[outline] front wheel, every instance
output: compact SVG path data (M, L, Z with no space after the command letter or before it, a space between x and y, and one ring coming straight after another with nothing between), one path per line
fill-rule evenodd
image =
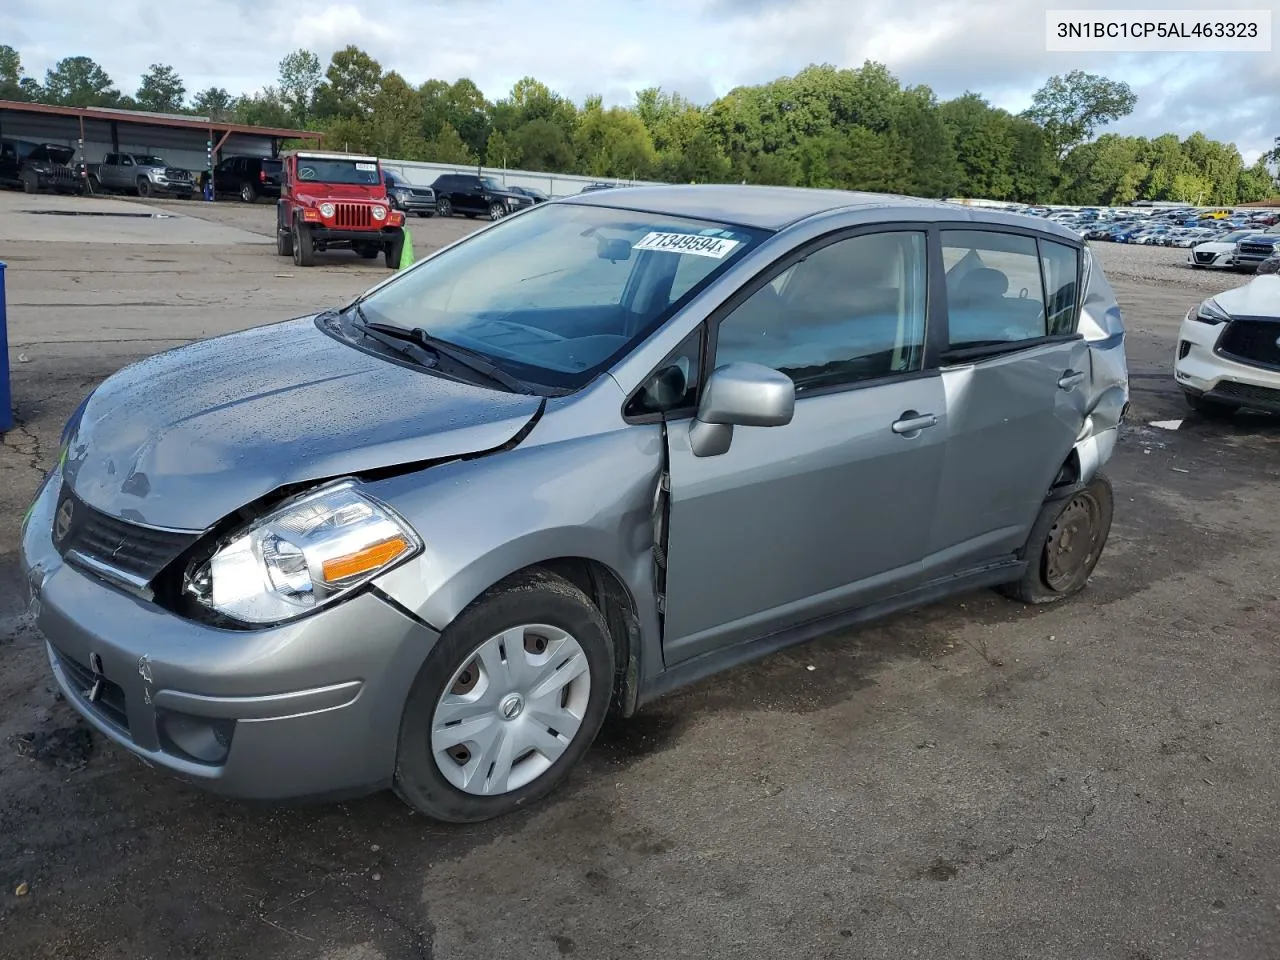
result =
M148 198L152 195L152 191L150 181L144 178L140 178L136 183L137 193L140 198Z
M309 267L313 265L315 249L309 225L300 222L295 224L292 236L292 254L295 265L302 267Z
M492 819L541 798L559 784L588 749L603 721L611 698L614 667L613 643L601 612L579 588L549 573L536 570L514 577L490 589L447 627L415 680L402 717L395 778L395 792L415 810L439 820L462 823Z
M506 206L501 203L495 202L490 204L489 209L489 218L492 222L500 219L506 214Z
M277 255L285 257L291 257L293 253L293 237L291 232L286 231L282 228L278 228L277 233Z
M1189 407L1196 412L1209 419L1227 419L1233 416L1240 408L1238 404L1217 400L1189 393L1183 393Z
M1054 602L1076 594L1084 588L1098 562L1109 535L1114 507L1113 490L1108 478L1100 472L1088 483L1063 496L1055 497L1045 502L1031 531L1025 551L1027 566L1021 579L1000 588L1007 596L1031 604Z
M394 270L399 268L403 254L404 236L403 231L397 231L384 245L384 257L387 268Z
M24 192L28 194L36 194L39 189L39 183L37 175L30 171L26 171L21 178Z

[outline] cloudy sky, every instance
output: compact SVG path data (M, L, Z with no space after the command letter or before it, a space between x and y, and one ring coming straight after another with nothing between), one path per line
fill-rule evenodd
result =
M100 62L125 92L132 92L149 63L174 65L192 91L216 84L238 94L274 82L279 57L298 47L313 49L322 58L352 42L410 80L472 78L491 99L504 95L516 79L530 74L578 101L590 93L602 93L607 104L630 102L634 90L655 84L705 103L735 87L793 73L812 61L855 67L870 58L887 64L905 84L926 83L944 98L975 89L999 106L1019 111L1049 75L1079 68L1129 82L1140 97L1135 113L1113 129L1143 135L1203 131L1213 138L1235 142L1250 162L1280 134L1280 57L1275 53L1048 53L1045 48L1045 9L1204 9L1212 4L1169 0L1082 4L1068 0L1035 3L1013 0L468 0L441 3L422 0L211 0L175 5L146 0L0 0L0 40L19 48L28 73L38 78L62 56L84 54ZM1234 9L1274 9L1276 2L1233 0Z

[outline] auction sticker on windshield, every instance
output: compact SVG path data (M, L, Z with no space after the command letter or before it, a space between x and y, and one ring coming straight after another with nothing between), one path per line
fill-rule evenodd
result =
M719 259L723 258L739 245L741 241L716 237L682 233L650 232L633 246L635 250L649 250L682 253Z
M364 162L357 162L355 165L356 169L360 171L376 171L376 164Z

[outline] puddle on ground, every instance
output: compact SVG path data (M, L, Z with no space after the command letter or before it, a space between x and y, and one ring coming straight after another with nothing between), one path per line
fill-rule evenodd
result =
M175 218L174 214L159 212L152 213L132 212L116 212L69 210L23 210L22 213L36 215L79 216L131 218Z

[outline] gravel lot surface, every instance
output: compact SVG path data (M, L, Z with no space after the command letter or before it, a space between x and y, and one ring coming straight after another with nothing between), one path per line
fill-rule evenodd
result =
M86 960L196 957L349 960L536 958L1080 958L1084 960L1258 960L1280 956L1280 888L1278 664L1280 422L1247 415L1223 426L1186 411L1169 372L1178 322L1191 304L1244 278L1188 270L1183 250L1095 245L1126 311L1133 392L1131 419L1110 469L1118 504L1110 543L1088 591L1069 603L1031 610L984 591L850 633L832 636L705 682L608 729L566 787L537 807L492 824L457 829L424 822L387 795L332 806L261 806L214 798L152 771L89 732L54 694L40 639L26 622L16 563L18 520L53 457L62 423L90 387L123 365L183 341L295 316L335 303L386 277L386 269L335 251L316 269L298 270L271 250L272 207L189 203L123 204L178 214L195 242L116 240L107 228L75 217L37 243L12 227L33 198L0 192L0 259L9 262L10 356L19 423L0 446L0 877L0 958ZM472 221L413 221L418 251L443 244L477 226ZM1173 432L1149 423L1181 419Z

